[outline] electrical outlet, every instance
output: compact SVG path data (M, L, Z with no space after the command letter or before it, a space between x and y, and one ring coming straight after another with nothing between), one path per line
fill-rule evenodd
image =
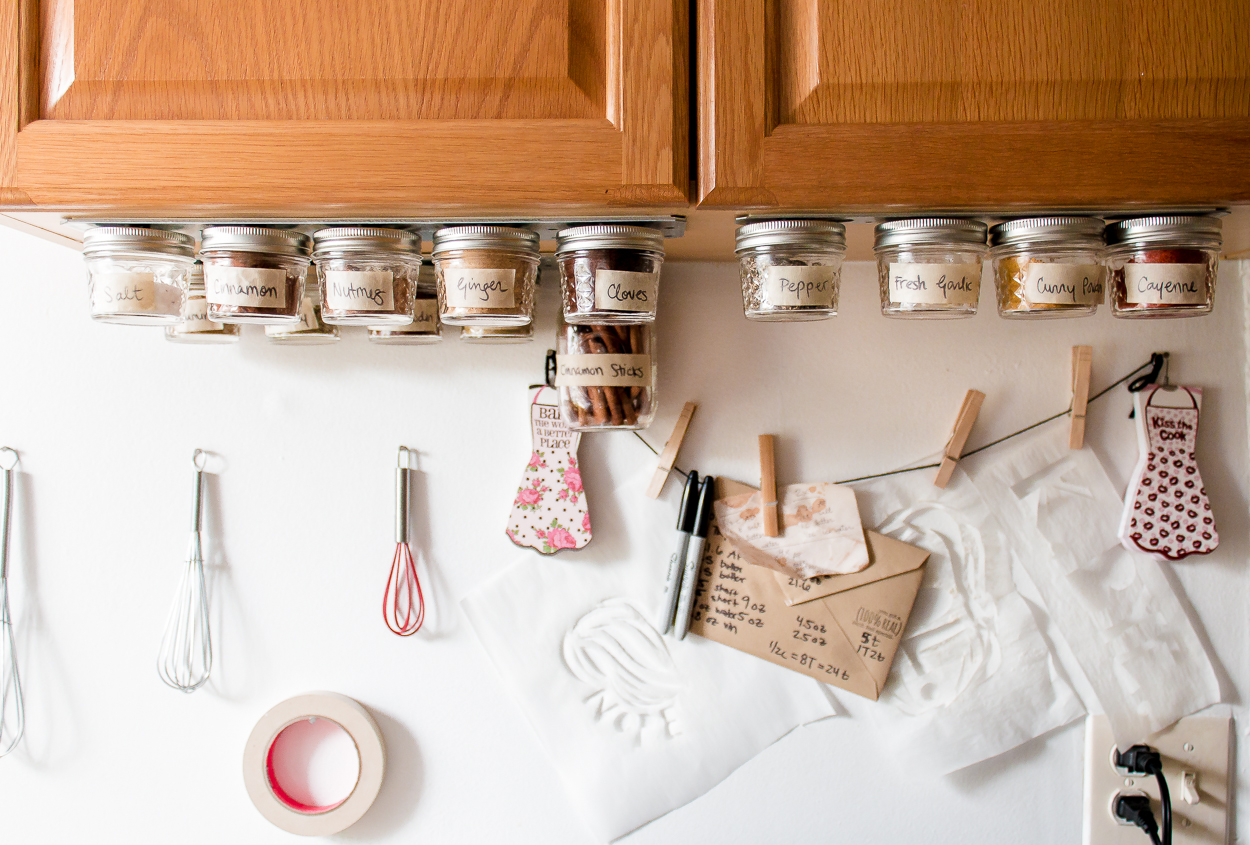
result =
M1169 728L1138 741L1160 752L1171 798L1173 821L1173 845L1228 845L1228 806L1232 719L1227 716L1200 716L1182 719ZM1084 845L1150 845L1147 835L1139 828L1119 822L1113 815L1112 804L1117 794L1143 794L1149 797L1156 820L1161 821L1162 813L1156 779L1152 776L1128 775L1116 769L1112 756L1116 745L1107 719L1100 715L1087 718L1085 760Z

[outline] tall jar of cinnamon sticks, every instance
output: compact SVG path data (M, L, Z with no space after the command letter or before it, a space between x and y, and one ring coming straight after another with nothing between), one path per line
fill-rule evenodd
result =
M651 422L656 411L654 323L569 325L562 320L558 328L556 385L559 391L562 416L572 429L582 431L645 429Z

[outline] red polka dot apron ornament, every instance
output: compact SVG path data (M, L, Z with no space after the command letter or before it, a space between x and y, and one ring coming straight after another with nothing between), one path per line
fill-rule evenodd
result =
M1131 550L1139 550L1174 562L1190 555L1211 553L1220 544L1214 518L1195 457L1195 451L1202 396L1202 388L1150 385L1135 395L1135 417L1141 454L1129 482L1119 534L1122 545Z
M516 545L551 554L567 549L582 549L592 538L590 518L577 455L581 434L568 428L560 413L557 390L543 384L532 389L530 402L532 441L531 454L516 492L506 531L507 535Z

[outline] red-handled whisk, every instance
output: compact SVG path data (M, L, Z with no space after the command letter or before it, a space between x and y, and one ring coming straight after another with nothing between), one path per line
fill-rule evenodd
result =
M399 447L396 475L396 539L397 545L384 597L383 611L386 624L391 631L400 636L409 636L417 632L423 624L425 613L425 603L414 560L408 539L409 507L409 486L412 452L408 447Z

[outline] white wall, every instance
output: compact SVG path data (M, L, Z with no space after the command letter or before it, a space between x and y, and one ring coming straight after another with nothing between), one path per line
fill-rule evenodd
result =
M539 376L557 300L550 286L541 295L540 341L524 347L375 349L357 332L331 348L282 349L251 330L236 347L179 347L156 331L91 324L78 254L0 228L0 441L22 451L12 592L27 698L28 730L23 748L0 762L0 835L4 842L294 842L260 818L242 789L242 744L259 715L282 698L311 689L340 690L371 707L386 734L391 767L376 807L343 839L373 841L588 843L537 743L459 614L455 600L517 557L502 528L528 449L525 387ZM661 412L650 439L662 442L684 399L701 403L680 464L750 481L756 471L755 435L779 435L778 472L783 481L835 479L888 468L940 449L967 387L989 394L971 446L1067 406L1070 345L1093 343L1096 389L1163 349L1173 352L1172 378L1206 388L1199 454L1224 543L1216 555L1172 568L1212 649L1228 701L1242 722L1247 681L1247 449L1241 266L1225 264L1215 315L1199 320L1133 323L1109 317L1013 325L988 310L972 320L922 325L882 319L871 266L847 267L840 317L824 324L765 326L743 320L734 265L674 265L666 270L660 321ZM865 719L840 717L789 735L702 798L630 837L634 843L711 841L1075 842L1080 832L1082 727L1078 724L947 779L922 779L882 754ZM193 448L224 455L225 469L208 490L217 663L211 687L187 697L158 681L154 657L186 542ZM419 546L430 561L431 620L422 635L402 641L383 628L378 607L392 549L392 465L399 442L422 450L415 496ZM1091 405L1089 438L1122 483L1136 451L1124 393ZM609 498L608 460L651 460L630 435L588 436L581 449L592 506ZM1249 784L1242 741L1239 793Z

